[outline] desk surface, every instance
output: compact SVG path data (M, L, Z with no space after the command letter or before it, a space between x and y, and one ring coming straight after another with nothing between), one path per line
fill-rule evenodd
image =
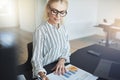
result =
M72 64L78 67L91 73L97 76L102 77L97 80L120 80L119 73L120 75L120 69L116 70L118 67L119 69L120 63L120 51L118 50L117 50L110 48L98 45L94 44L96 45L92 45L78 50L72 54L70 60L71 60L71 64ZM56 62L53 63L49 65L45 66L46 71L47 69L48 74L52 72L51 70L53 67L54 65L55 67ZM93 50L101 54L99 55L101 56L95 56L87 53L88 50Z
M120 66L120 51L118 50L117 50L110 48L98 45L91 45L93 46L89 46L78 50L71 55L71 64L72 64L91 73L100 77L105 78L109 80L120 80L120 77L116 76L118 77L115 76L118 75L119 75L120 71L116 72L116 75L114 75L112 74L115 73L115 67L119 68L118 67L113 65L119 64L117 65ZM88 50L92 50L100 54L100 56L93 56L95 55L88 54L87 50L88 52Z
M120 31L120 27L114 26L112 26L111 29L116 31Z

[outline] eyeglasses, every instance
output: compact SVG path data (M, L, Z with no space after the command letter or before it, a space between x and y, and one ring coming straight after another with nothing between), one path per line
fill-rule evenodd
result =
M59 11L56 9L49 7L51 11L51 12L52 15L56 15L57 17L58 13L61 17L63 17L67 15L67 11L66 10L60 11Z

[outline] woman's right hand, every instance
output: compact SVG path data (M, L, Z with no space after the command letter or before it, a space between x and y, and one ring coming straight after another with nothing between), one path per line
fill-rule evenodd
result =
M39 74L42 80L49 80L47 76L46 76L44 72L40 72L37 74Z

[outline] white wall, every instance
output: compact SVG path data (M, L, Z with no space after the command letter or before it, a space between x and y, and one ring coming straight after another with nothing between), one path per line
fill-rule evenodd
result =
M16 0L0 0L0 28L3 27L14 27L18 26L18 14L17 16L18 9L17 5L18 1Z
M36 22L35 20L36 26L37 27L41 24L42 20L45 7L47 0L35 0L35 18Z
M98 5L98 22L101 23L102 23L102 21L104 18L107 19L107 20L109 24L113 23L115 18L120 18L120 0L99 0Z
M73 39L80 38L95 34L104 35L105 35L105 31L104 33L103 30L99 28L96 28L94 27L96 24L103 23L103 20L104 18L107 19L108 23L109 24L113 23L115 18L120 18L120 0L69 0L69 10L67 18L66 16L66 21L67 27L69 31L70 39ZM119 38L120 40L120 33L118 32L116 36L116 38Z
M32 32L35 28L35 0L0 0L0 27L18 27L18 25L21 29ZM7 8L8 8L7 10L6 7L3 6L3 8L1 8L1 4L7 4Z
M103 23L103 19L105 19L109 22L107 23L110 24L114 23L114 19L116 18L120 18L120 0L99 0L98 5L98 12L97 17L98 15L97 19L98 23ZM118 32L116 36L116 38L119 38L120 40L120 33ZM104 32L101 30L102 31L99 30L100 31L96 33L100 34Z
M104 32L103 33L102 29L97 28L93 27L98 23L102 23L103 18L106 18L110 24L111 23L112 23L115 18L120 18L120 0L69 0L69 5L68 14L65 19L65 23L68 30L69 31L70 39L73 39L80 38L95 34L103 34ZM0 28L1 26L5 27L9 26L10 27L17 26L19 25L21 29L28 31L34 31L35 27L39 25L41 22L42 17L43 15L43 11L47 0L7 0L12 2L12 12L9 14L2 15L0 11ZM17 10L18 12L18 18L17 15ZM0 0L3 1L7 1L5 0ZM119 35L120 34L116 35L119 36Z
M19 25L21 29L32 32L35 28L35 0L18 0L19 6L18 10L19 8Z
M97 0L69 0L69 7L68 14L65 21L67 26L67 28L69 31L70 39L74 39L84 37L95 34L96 32L96 28L93 26L96 24L97 18Z

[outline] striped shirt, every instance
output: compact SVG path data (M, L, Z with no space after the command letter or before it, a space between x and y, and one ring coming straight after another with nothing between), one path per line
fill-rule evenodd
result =
M54 26L50 24L47 22L44 23L37 28L33 36L33 56L31 61L33 68L33 76L37 76L40 71L46 72L46 70L42 67L44 66L58 60L59 58L63 58L67 61L65 62L70 62L69 58L70 54L70 47L69 42L68 35L65 29L65 26L63 25L60 26L58 30L55 26Z

